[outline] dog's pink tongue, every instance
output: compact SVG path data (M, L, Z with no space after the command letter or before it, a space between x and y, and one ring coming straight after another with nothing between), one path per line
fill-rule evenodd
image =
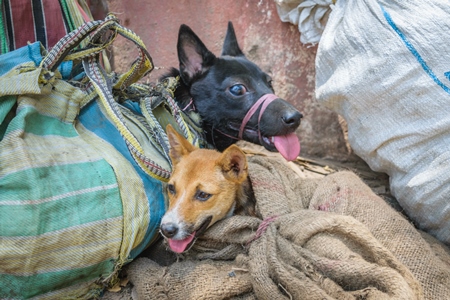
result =
M281 136L274 136L273 139L274 144L279 153L288 161L292 161L296 159L300 152L300 143L298 138L296 134L292 133L287 135Z
M171 250L177 253L181 253L185 251L188 245L191 243L195 236L195 233L193 233L186 238L181 240L177 240L171 239L168 240Z

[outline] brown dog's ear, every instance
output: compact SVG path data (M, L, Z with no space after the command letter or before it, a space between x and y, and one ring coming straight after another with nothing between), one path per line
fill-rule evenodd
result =
M221 56L222 55L237 56L244 56L244 55L239 46L237 40L232 22L230 21L228 25L227 33L225 38Z
M248 169L247 160L245 155L239 147L235 145L232 145L223 152L219 162L220 167L221 167L224 174L227 179L237 183L241 183L245 181L247 177L248 173Z
M174 129L169 123L166 128L166 131L169 142L170 148L169 155L172 161L172 165L176 165L184 155L186 155L194 150L196 146L194 146Z
M213 53L209 51L203 43L193 31L188 26L184 24L180 26L177 47L180 71L180 75L183 81L186 85L190 86L195 78L206 72L213 63L216 57Z

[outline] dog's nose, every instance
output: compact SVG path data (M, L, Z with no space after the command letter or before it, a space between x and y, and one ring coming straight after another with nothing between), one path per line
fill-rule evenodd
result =
M300 123L300 121L303 116L301 113L296 110L292 110L290 111L286 111L282 117L283 122L288 126L291 127L297 127Z
M166 223L161 225L161 231L165 237L170 238L174 237L178 231L178 227L173 223Z

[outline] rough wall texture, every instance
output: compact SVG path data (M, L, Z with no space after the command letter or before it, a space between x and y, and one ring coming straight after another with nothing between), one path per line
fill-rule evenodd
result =
M342 159L348 158L350 151L344 137L343 122L336 114L318 104L314 97L315 73L314 64L317 47L306 47L299 42L299 33L296 27L290 24L281 22L278 16L274 0L254 0L240 1L218 0L108 0L109 11L115 13L121 19L122 24L136 32L143 40L152 56L157 69L150 74L148 81L154 81L170 67L178 67L178 60L176 54L176 45L179 26L183 23L191 27L213 53L220 54L228 20L232 21L241 47L245 54L273 77L275 90L278 95L295 105L303 113L304 118L300 127L297 131L302 147L301 155ZM133 45L124 39L119 39L114 45L114 58L116 70L125 70L135 58L136 52Z

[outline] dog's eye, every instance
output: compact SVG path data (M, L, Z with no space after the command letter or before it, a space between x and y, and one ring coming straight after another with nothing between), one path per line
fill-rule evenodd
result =
M167 187L167 189L169 193L174 195L176 193L175 188L173 184L168 184Z
M195 198L200 201L205 201L209 199L212 195L202 191L197 191L196 195L195 193Z
M246 87L244 85L240 84L235 84L229 88L231 94L235 96L239 96L244 95L247 91Z

